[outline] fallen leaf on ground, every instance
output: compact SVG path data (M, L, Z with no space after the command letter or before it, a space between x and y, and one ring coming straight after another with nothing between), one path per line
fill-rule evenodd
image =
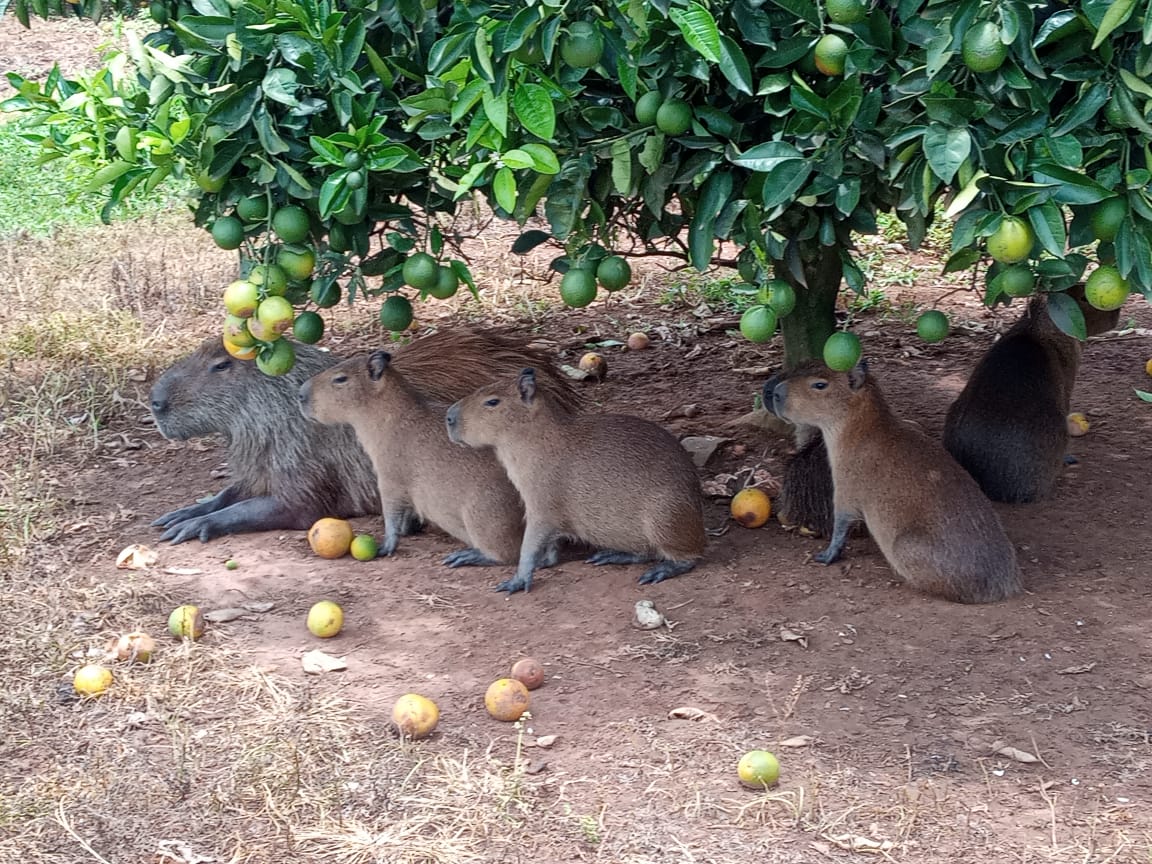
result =
M814 740L812 736L804 735L792 737L784 740L779 743L779 747L797 748L808 747Z
M668 714L668 719L683 719L695 721L706 721L719 723L720 721L716 715L694 707L686 706L673 709Z
M131 544L123 549L116 558L116 568L140 570L145 569L158 561L158 554L148 546L141 544Z
M252 613L247 608L231 607L223 609L213 610L204 613L203 616L206 620L212 623L224 623L238 619L247 616Z
M305 653L301 659L303 669L306 674L319 674L347 669L347 663L341 658L333 657L318 649L314 649Z

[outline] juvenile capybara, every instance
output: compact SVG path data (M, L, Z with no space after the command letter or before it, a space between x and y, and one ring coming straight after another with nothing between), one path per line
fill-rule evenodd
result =
M161 435L173 441L220 434L226 439L232 482L212 499L167 513L152 523L166 528L161 538L177 543L196 538L206 541L222 535L262 530L306 529L323 516L347 518L381 512L373 466L349 426L328 426L307 420L299 411L298 392L305 380L343 359L305 344L296 344L296 365L284 376L267 376L251 362L232 358L215 336L163 373L151 390L151 411ZM428 398L449 403L488 383L515 373L527 363L536 363L542 370L541 383L561 405L577 408L580 400L567 378L554 367L547 355L506 336L465 328L443 330L417 339L395 351L394 363Z
M1018 320L984 355L946 416L943 439L945 448L974 478L990 499L1003 502L1030 503L1049 495L1063 467L1067 441L1066 420L1082 354L1082 342L1060 330L1049 315L1047 294L1036 294ZM1082 283L1068 290L1083 312L1088 335L1099 335L1117 326L1119 310L1104 312L1086 303Z
M392 366L390 353L378 350L367 356L348 359L310 378L299 390L300 411L307 417L324 424L346 424L352 428L375 470L386 528L380 554L388 556L396 550L398 539L416 519L436 526L467 544L467 548L448 555L443 562L450 566L510 564L516 560L523 536L524 510L520 497L492 452L460 447L449 440L445 423L445 408L432 403Z
M847 373L835 372L812 362L768 380L763 387L764 404L787 421L819 427L826 445L833 479L834 524L829 546L814 557L826 565L840 558L850 527L861 518L890 565L908 584L919 591L961 603L995 602L1020 592L1022 585L1015 552L990 504L972 478L951 458L942 446L893 414L863 361Z
M703 504L698 475L690 457L672 434L656 423L628 415L582 413L563 410L552 394L539 387L536 369L526 367L514 381L483 387L450 407L446 419L451 440L475 448L491 447L525 504L526 522L516 575L496 587L510 594L530 588L533 575L555 538L574 538L602 549L587 560L594 564L629 564L659 561L638 578L641 584L654 583L690 571L705 551Z
M833 524L833 483L825 443L818 428L802 425L795 428L796 451L785 463L777 505L778 520L784 525L800 527L817 536L831 536Z

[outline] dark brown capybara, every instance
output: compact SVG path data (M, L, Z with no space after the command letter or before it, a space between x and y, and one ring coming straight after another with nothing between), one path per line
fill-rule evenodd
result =
M307 420L299 410L298 393L303 382L344 358L305 344L296 344L296 365L284 376L265 376L253 362L231 358L219 338L208 338L198 349L165 371L152 388L149 404L159 432L173 441L221 434L226 439L232 483L211 499L164 514L152 524L166 528L161 539L178 543L198 537L202 542L227 534L269 530L305 529L324 516L345 518L380 513L378 488L372 466L350 427L324 425ZM529 363L542 369L541 383L561 405L577 408L581 402L572 385L544 353L510 337L469 328L449 328L431 334L395 350L394 363L427 397L449 404L487 383L515 373Z
M972 479L939 444L893 414L863 361L847 373L834 372L817 363L805 364L768 380L763 387L764 404L781 417L794 423L819 427L827 448L833 481L834 525L829 545L814 558L828 565L840 558L851 526L861 518L890 565L904 581L918 591L963 603L989 603L1010 597L1023 590L1015 551L991 505Z
M531 588L532 578L555 538L572 538L600 548L587 562L600 565L657 562L639 577L640 584L654 583L691 571L706 548L702 493L694 462L672 434L662 426L635 416L564 411L552 394L539 387L536 369L525 368L515 380L483 387L450 407L445 420L452 440L470 447L491 447L525 503L526 525L516 575L496 587L510 594Z
M1049 315L1047 294L1034 294L1020 318L992 345L974 369L966 385L947 413L943 437L945 449L969 472L991 500L1024 504L1047 497L1062 471L1067 443L1066 421L1082 355L1082 342L1060 330ZM1106 312L1093 308L1084 298L1082 283L1068 290L1084 315L1088 335L1099 335L1117 326L1119 310Z

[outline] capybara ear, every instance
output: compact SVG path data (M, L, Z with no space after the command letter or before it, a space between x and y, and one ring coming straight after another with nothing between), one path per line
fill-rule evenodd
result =
M862 357L849 373L848 379L851 390L859 390L864 384L867 378L867 361Z
M534 368L529 367L523 369L518 380L518 386L522 401L526 404L531 404L536 394L536 372Z
M390 364L391 356L388 352L380 350L370 355L368 359L368 368L371 381L378 381Z

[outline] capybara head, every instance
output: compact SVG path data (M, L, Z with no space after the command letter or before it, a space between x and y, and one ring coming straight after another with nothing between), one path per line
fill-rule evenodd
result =
M819 363L813 362L802 364L793 370L772 376L763 386L762 395L765 408L785 420L798 425L816 426L823 430L834 426L843 419L849 408L856 402L865 398L865 391L869 382L866 362L862 359L849 372L836 372Z
M150 410L160 433L173 441L216 434L231 435L240 424L262 423L268 428L277 428L277 423L293 421L295 394L302 382L336 360L331 355L306 345L296 343L296 366L283 376L270 376L261 372L254 361L237 359L229 355L219 337L209 337L193 352L166 370L155 383L150 392Z
M548 409L548 399L545 391L538 389L535 368L525 368L514 381L485 386L451 406L446 415L446 423L450 439L457 443L473 447L494 446L508 430L530 423L540 412Z
M341 362L306 381L299 389L300 410L307 417L324 424L338 424L351 422L357 414L367 410L380 415L381 400L387 393L403 385L399 376L392 367L392 355L379 349L367 356L359 356Z
M1085 284L1081 282L1069 287L1066 293L1076 301L1084 316L1087 334L1089 336L1097 336L1109 331L1117 326L1120 314L1120 309L1108 311L1099 310L1088 302L1085 296Z

